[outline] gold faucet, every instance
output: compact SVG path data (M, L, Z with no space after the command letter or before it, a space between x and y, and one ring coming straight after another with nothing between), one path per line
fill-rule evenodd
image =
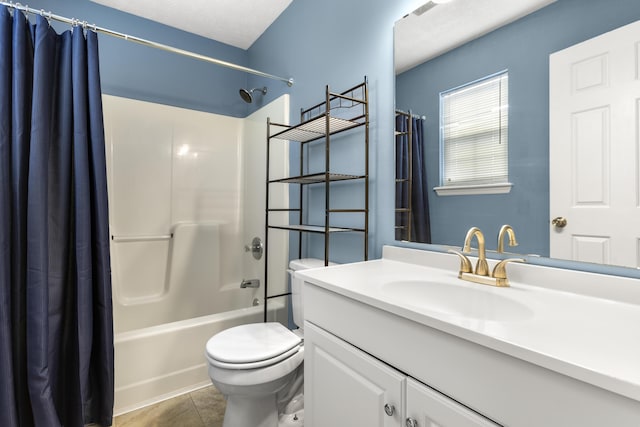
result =
M506 224L501 227L498 235L497 252L500 253L504 253L504 236L507 232L509 240L508 242L509 246L517 246L518 244L516 240L515 232L511 226Z
M486 260L485 242L484 235L478 227L473 227L468 230L465 238L464 245L462 252L465 253L471 253L471 242L474 236L476 237L478 244L478 258L475 271L475 275L485 276L489 276L489 271L488 264Z
M501 287L508 287L509 283L506 271L506 265L511 262L525 262L525 260L520 258L511 258L502 260L498 262L490 275L486 255L484 237L480 229L476 227L471 227L467 233L462 252L451 249L448 252L458 255L461 261L458 276L460 279L476 283ZM471 261L464 253L469 253L471 249L471 241L475 235L478 242L478 259L474 273Z

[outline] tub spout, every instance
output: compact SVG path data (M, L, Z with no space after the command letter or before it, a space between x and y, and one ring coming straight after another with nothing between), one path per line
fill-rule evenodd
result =
M247 280L243 279L240 285L240 288L259 288L260 284L260 280L258 279L253 279Z

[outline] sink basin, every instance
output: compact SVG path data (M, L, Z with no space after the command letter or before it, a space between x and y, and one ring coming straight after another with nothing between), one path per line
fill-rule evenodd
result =
M498 294L502 291L508 291L508 289L476 289L466 286L460 286L432 281L417 281L396 281L383 284L381 291L389 300L409 306L436 312L447 315L465 318L471 318L479 320L504 321L524 320L533 317L533 311L526 305Z

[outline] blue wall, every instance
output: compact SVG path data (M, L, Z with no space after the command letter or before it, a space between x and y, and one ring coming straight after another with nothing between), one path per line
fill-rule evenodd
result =
M418 5L415 0L392 1L384 0L356 1L332 0L295 0L289 7L249 50L250 67L268 70L275 74L294 77L296 82L291 89L291 121L299 121L299 110L315 104L323 99L326 84L336 91L347 89L368 77L370 96L370 132L371 148L370 171L370 258L380 257L382 244L393 244L393 190L393 121L394 103L393 28L394 22ZM361 240L356 236L334 236L330 259L340 262L355 260L362 253ZM311 255L322 257L323 242L311 240ZM341 149L332 143L332 152ZM318 210L324 208L312 203ZM351 197L359 192L351 191ZM344 157L348 157L351 153L345 152Z
M426 115L425 132L429 188L439 185L439 93L505 69L509 70L509 177L514 186L509 194L474 196L437 196L433 191L429 192L433 242L460 246L467 229L473 225L479 226L488 236L494 236L502 223L510 223L517 232L519 244L518 252L549 256L549 175L548 64L549 54L613 29L640 19L640 3L636 0L559 0L535 13L399 75L397 81L397 107L404 110L410 109L417 114ZM488 246L495 248L495 239L489 238Z
M238 117L245 117L249 111L247 105L239 98L238 89L249 84L247 74L200 61L140 45L104 35L99 35L102 93ZM246 66L249 60L247 51L102 6L87 0L62 0L58 1L34 0L28 2L28 6L37 10L42 9L70 18L76 18L109 29ZM69 26L59 23L52 24L59 31L67 30ZM35 22L35 17L30 17L31 22Z

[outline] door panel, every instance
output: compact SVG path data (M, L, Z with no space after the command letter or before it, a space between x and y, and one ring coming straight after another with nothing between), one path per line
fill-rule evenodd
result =
M638 72L640 64L640 22L636 22L550 55L550 218L565 217L568 223L563 228L550 225L550 257L634 267L639 267L638 243L640 235L638 144L640 85Z

